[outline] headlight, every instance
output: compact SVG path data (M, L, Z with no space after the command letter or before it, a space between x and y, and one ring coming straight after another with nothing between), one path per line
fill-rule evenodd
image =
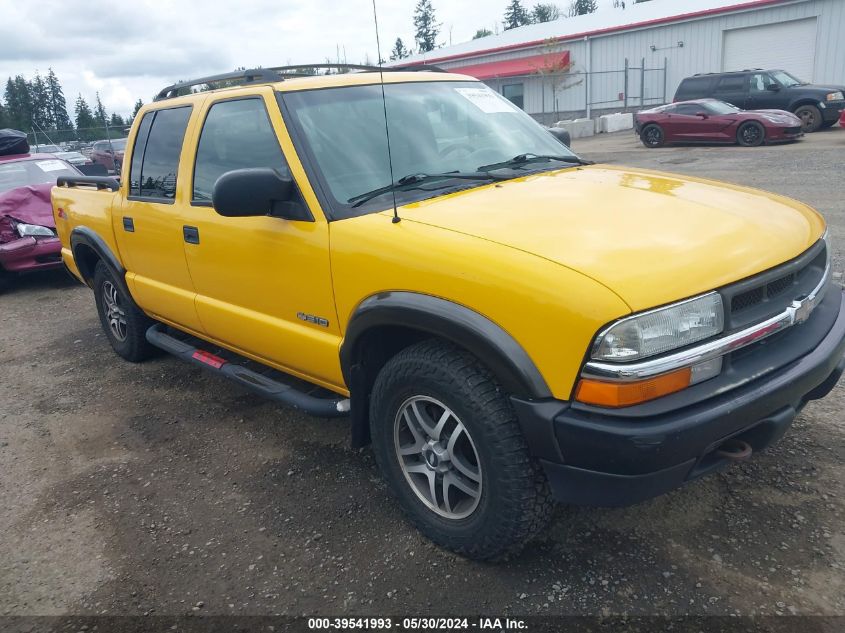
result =
M830 93L826 95L826 101L839 101L845 99L845 97L841 91Z
M17 223L15 227L20 237L26 237L28 236L37 237L41 236L50 237L56 236L53 230L47 227L37 225L22 223Z
M721 295L714 292L702 296L620 320L598 335L593 347L591 356L593 360L624 362L637 360L659 354L703 340L721 333L724 326L724 312Z

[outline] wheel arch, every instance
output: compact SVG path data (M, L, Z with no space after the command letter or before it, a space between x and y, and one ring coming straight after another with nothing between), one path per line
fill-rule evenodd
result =
M821 101L817 99L810 97L801 97L789 105L789 111L793 113L799 108L803 106L810 105L819 108Z
M132 298L125 280L126 270L105 241L93 230L84 226L80 226L73 229L70 236L70 246L75 262L80 273L87 284L92 287L94 277L94 273L97 263L101 261L110 269L114 277L127 297Z
M500 326L483 315L457 303L429 295L411 292L387 292L369 297L360 303L349 322L340 352L341 367L352 396L352 442L355 447L369 444L369 395L378 372L390 358L403 349L427 338L440 338L467 350L489 369L509 394L528 399L551 398L552 393L538 369L522 346Z

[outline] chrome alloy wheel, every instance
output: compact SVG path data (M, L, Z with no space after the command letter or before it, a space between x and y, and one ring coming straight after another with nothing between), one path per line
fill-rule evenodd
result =
M418 498L430 509L444 518L455 520L469 517L477 507L481 498L482 488L482 472L477 450L466 428L454 412L436 399L425 396L415 396L405 401L398 410L394 425L394 446L399 464L408 483Z
M127 337L127 327L126 314L120 304L120 296L116 287L109 281L105 281L102 286L102 292L106 313L106 319L112 334L118 341L125 341Z

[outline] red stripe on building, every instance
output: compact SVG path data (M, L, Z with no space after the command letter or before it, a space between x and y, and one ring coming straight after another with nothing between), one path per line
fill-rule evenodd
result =
M469 65L451 69L455 73L464 74L480 79L487 79L529 75L541 72L559 72L570 65L570 54L568 50L558 53L530 56L509 60Z

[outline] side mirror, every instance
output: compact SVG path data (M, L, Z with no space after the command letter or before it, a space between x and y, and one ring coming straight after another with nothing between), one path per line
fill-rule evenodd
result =
M550 134L567 147L570 147L571 143L571 136L569 132L562 128L551 127L553 128L547 128Z
M776 83L774 83L766 85L766 90L773 92L777 92L781 89L780 85Z
M225 217L246 217L271 215L290 220L313 220L306 208L297 198L296 189L291 178L269 168L250 168L230 171L220 176L213 187L212 196L212 205L216 212Z

